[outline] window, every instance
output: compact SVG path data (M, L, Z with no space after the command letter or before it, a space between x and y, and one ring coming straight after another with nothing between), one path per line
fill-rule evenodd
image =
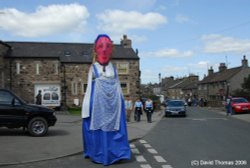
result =
M54 66L54 71L56 75L59 73L58 67L59 69L58 63L55 63Z
M5 91L0 91L0 104L5 105L11 105L14 97L9 93Z
M74 81L72 83L72 95L77 95L78 90L77 89L77 83L78 82Z
M36 65L36 75L39 75L40 73L40 64L38 62Z
M55 92L53 92L52 95L52 100L59 100L59 95Z
M129 87L127 83L123 82L121 82L121 87L123 94L129 94Z
M50 93L44 93L43 100L50 100Z
M20 74L20 63L18 63L20 62L16 63L16 74Z
M4 85L5 78L4 80L4 72L2 72L1 75L1 85L0 85L2 88L6 87Z
M82 83L82 94L85 94L87 89L87 84Z
M117 68L118 74L128 74L129 70L129 64L127 63L117 63Z

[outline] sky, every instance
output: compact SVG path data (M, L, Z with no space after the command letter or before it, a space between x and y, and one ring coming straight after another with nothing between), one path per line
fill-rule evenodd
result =
M108 34L115 44L120 44L121 37L126 34L128 38L132 40L132 46L134 50L138 49L140 59L141 81L143 84L154 83L159 83L161 78L169 77L180 78L188 76L191 74L198 75L200 80L207 74L208 68L212 67L216 73L220 63L224 63L230 68L241 66L241 61L245 54L247 59L250 59L250 0L121 0L123 1L115 0L0 0L0 40L5 41L57 42L93 43L98 34Z

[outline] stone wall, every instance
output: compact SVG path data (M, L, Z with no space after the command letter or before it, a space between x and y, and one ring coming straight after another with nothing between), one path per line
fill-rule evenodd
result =
M60 84L60 70L57 74L55 68L55 64L60 64L58 60L56 59L16 59L11 62L11 73L12 77L11 80L11 87L14 92L30 103L34 103L34 98L35 96L34 89L35 84L41 84L56 83ZM20 74L17 74L17 63L21 64L20 65ZM39 74L37 74L37 64L39 64Z
M67 104L67 107L71 107L77 105L81 106L87 84L88 72L91 64L69 63L61 63L56 59L16 59L12 60L10 65L11 69L11 88L14 92L25 100L30 103L35 103L35 84L59 84L61 88L61 101L63 105ZM116 62L128 62L129 68L129 74L118 74L120 81L128 84L129 90L129 94L134 101L137 96L138 98L140 80L139 75L139 60L118 60L112 60L113 64L116 65ZM20 64L20 74L17 74L17 64ZM56 73L55 67L56 63L58 66L58 73ZM37 67L39 64L39 74L37 74ZM76 99L80 104L75 104Z
M0 88L1 88L5 87L6 83L5 85L6 81L5 82L6 77L6 70L5 66L7 62L5 61L4 56L6 55L8 48L9 47L4 46L6 45L0 44Z

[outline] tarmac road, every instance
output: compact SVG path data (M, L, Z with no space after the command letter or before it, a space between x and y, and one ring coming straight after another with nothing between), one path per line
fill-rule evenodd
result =
M42 137L33 137L29 136L27 132L23 132L22 129L14 129L12 130L4 128L0 128L0 146L1 150L0 155L0 166L18 164L53 159L72 155L83 152L82 141L82 120L80 116L68 115L64 113L57 113L58 120L55 126L49 128L48 136ZM142 116L141 122L134 122L136 121L128 122L127 124L129 139L131 141L139 139L146 135L148 131L150 131L164 115L163 111L154 112L152 119L153 123L147 123L145 112Z

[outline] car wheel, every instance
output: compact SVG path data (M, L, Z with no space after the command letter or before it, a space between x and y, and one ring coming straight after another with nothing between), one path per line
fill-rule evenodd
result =
M44 118L40 117L35 117L33 118L29 121L28 128L29 133L33 136L40 137L38 136L42 136L46 134L48 130L48 124L46 120Z

